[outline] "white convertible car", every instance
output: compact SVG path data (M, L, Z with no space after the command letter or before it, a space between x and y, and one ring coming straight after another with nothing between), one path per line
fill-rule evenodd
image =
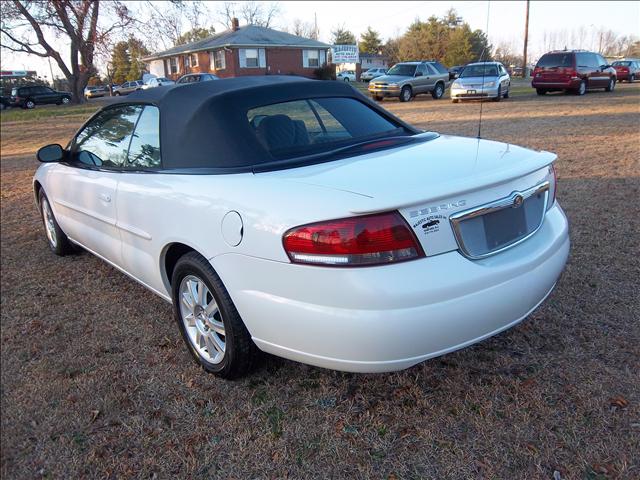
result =
M529 315L551 293L568 257L569 241L567 220L556 199L555 155L492 141L446 136L416 130L341 82L322 82L270 75L149 89L103 108L84 125L65 148L52 144L39 150L40 167L34 176L34 190L51 250L61 256L80 246L103 259L173 304L177 325L193 357L207 370L229 379L247 372L261 351L317 366L355 372L394 371L467 346L513 326Z

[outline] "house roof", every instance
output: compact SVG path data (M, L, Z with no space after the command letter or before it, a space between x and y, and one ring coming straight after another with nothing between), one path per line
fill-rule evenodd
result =
M319 41L298 36L268 28L255 25L247 25L235 30L227 30L198 41L174 47L164 51L158 52L143 58L146 61L194 52L210 50L225 47L260 47L271 46L288 47L311 48L329 48L329 45Z

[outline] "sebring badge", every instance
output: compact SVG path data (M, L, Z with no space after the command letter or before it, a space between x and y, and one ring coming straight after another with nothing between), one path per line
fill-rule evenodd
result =
M433 206L418 210L410 211L410 217L413 218L422 215L426 215L438 212L444 210L456 208L461 207L466 205L466 200L458 200L460 201L442 204Z

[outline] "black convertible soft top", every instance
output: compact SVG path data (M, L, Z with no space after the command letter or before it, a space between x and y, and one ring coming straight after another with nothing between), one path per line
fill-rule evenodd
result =
M289 101L312 98L347 97L359 100L411 135L420 132L386 111L344 82L311 80L292 76L248 76L173 86L165 86L135 92L119 100L114 104L152 104L160 109L160 146L163 169L213 169L227 172L251 170L252 166L276 160L257 139L247 119L247 112L254 108Z

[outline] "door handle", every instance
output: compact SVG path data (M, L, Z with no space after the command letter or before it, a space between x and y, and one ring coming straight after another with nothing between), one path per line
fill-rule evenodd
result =
M111 196L107 194L100 194L99 196L100 200L101 200L108 203L111 202Z

